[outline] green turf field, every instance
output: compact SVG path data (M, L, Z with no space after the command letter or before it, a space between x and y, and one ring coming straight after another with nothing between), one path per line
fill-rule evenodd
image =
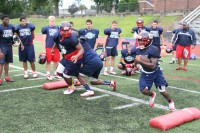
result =
M117 20L118 21L118 25L122 30L122 37L132 37L132 35L131 31L133 27L134 26L136 25L136 21L138 17L142 17L140 16L134 16L118 17L114 17L105 16L101 17L89 17L93 22L93 26L94 28L98 28L100 32L99 36L104 36L104 32L103 34L104 29L110 27L113 20ZM145 25L150 25L151 21L155 19L160 21L160 25L166 30L172 30L174 27L174 21L181 17L179 16L167 16L163 17L159 16L143 16L142 18L144 19L145 23ZM85 17L77 17L75 18L59 18L56 20L56 24L58 25L63 21L73 21L75 25L75 28L79 29L81 28L85 28L85 21L89 18ZM48 19L40 18L29 18L28 21L36 25L36 33L41 33L41 31L42 27L48 25ZM9 23L15 24L13 25L19 24L19 19L13 19L9 21L11 22Z
M41 85L47 81L43 75L45 73L45 69L43 65L40 65L36 62L37 69L40 73L38 80L32 80L31 76L28 80L23 79L23 72L21 69L22 65L18 60L16 47L14 49L14 58L15 62L10 66L10 76L14 78L16 82L12 83L7 83L3 82L3 84L0 88L0 132L5 133L16 133L21 132L26 133L30 132L41 133L49 132L60 133L124 133L156 133L160 131L149 126L148 123L151 118L165 114L169 112L166 108L168 105L164 98L157 92L156 105L162 105L163 109L156 106L154 108L150 108L146 103L148 102L148 97L143 96L138 89L138 82L139 74L130 77L122 76L118 70L116 77L110 76L105 76L101 75L100 78L107 80L113 79L117 81L117 91L113 92L108 86L94 86L95 96L101 96L101 97L94 99L81 98L79 95L84 92L83 87L77 87L80 89L71 95L63 95L63 89L49 91L42 89ZM175 103L177 109L182 109L188 107L195 107L200 108L200 81L200 70L199 72L200 62L198 59L194 61L190 61L188 67L189 71L177 71L174 69L178 66L167 64L171 59L170 55L162 58L163 62L162 65L163 71L170 86L169 86L168 90ZM198 133L200 130L200 125L199 127L200 120L195 120L197 121L190 122L169 130L166 133ZM42 47L41 43L35 43L36 56L40 52ZM121 108L121 106L132 104L133 107ZM156 91L155 87L151 88ZM119 61L119 55L117 59Z

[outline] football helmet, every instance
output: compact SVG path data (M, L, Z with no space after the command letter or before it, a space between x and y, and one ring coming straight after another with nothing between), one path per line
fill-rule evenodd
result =
M142 18L138 18L136 22L137 26L140 28L142 28L144 24L144 22Z
M45 64L47 59L46 56L46 54L44 53L40 53L38 59L38 63L41 64Z
M13 35L13 39L12 37L14 43L13 44L14 47L16 47L20 46L21 43L19 37L17 35Z

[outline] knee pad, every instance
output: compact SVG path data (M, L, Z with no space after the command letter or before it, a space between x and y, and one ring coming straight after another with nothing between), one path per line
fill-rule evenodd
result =
M99 80L98 79L91 77L89 77L89 81L91 82L95 82Z
M56 71L58 73L63 73L65 69L65 67L60 63L59 63L57 68Z
M166 88L166 86L158 86L157 88L159 92L165 92Z
M68 79L72 77L63 73L63 77L65 78L69 78Z

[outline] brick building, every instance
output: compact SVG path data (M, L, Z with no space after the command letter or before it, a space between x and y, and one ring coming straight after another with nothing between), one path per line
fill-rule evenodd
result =
M139 0L140 2L140 12L148 11L161 12L165 12L182 11L189 11L193 10L197 7L200 6L200 0Z

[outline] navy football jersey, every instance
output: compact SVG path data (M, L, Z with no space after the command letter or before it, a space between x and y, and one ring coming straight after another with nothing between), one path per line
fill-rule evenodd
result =
M29 23L27 23L26 26L23 26L20 24L15 27L15 32L18 33L19 36L23 44L24 45L28 45L33 44L33 40L32 31L36 30L35 29L35 26L33 24Z
M133 27L132 29L132 33L137 33L138 34L144 31L148 31L149 33L150 29L147 27L143 26L142 28L137 27Z
M163 28L159 27L158 27L155 29L154 30L151 26L150 28L150 32L153 36L153 40L152 45L157 46L159 49L160 47L160 42L161 44L160 40L160 36L163 32Z
M109 28L107 28L104 30L104 34L109 36L108 37L106 44L106 47L116 47L118 44L119 39L120 35L121 31L122 32L120 28L113 29Z
M130 64L130 63L134 63L135 53L131 52L129 54L127 49L123 49L122 51L121 49L121 57L124 58L125 63Z
M53 37L55 33L59 31L59 27L57 26L52 26L54 27L48 26L46 26L42 28L42 34L46 34L46 48L52 48L54 44Z
M91 47L91 48L95 49L94 48L96 42L96 38L97 39L99 34L99 30L97 29L93 29L89 30L86 28L82 29L80 29L79 32L79 36L83 36L87 38L87 41Z
M94 59L96 60L94 61L99 61L97 60L101 61L98 55L97 54L91 47L87 41L82 41L81 39L80 44L81 42L83 49L84 47L83 61L83 63L86 63Z
M66 51L65 55L66 53L66 55L71 53L75 51L76 50L76 46L80 43L79 42L77 35L74 33L72 33L70 37L66 38L61 42L61 36L59 32L56 32L53 37L54 42L58 45L60 45L64 47Z
M149 58L149 59L152 58L160 58L160 55L159 48L155 46L151 45L150 46L144 49L137 49L136 51L136 55L143 55ZM148 68L141 65L142 67L142 71L145 72L151 72L155 70L153 70ZM159 66L158 62L157 65L155 69L157 69Z
M15 29L13 25L11 24L10 24L7 26L5 26L1 24L0 27L0 45L2 45L7 46L12 44L12 39L13 41L12 37Z

